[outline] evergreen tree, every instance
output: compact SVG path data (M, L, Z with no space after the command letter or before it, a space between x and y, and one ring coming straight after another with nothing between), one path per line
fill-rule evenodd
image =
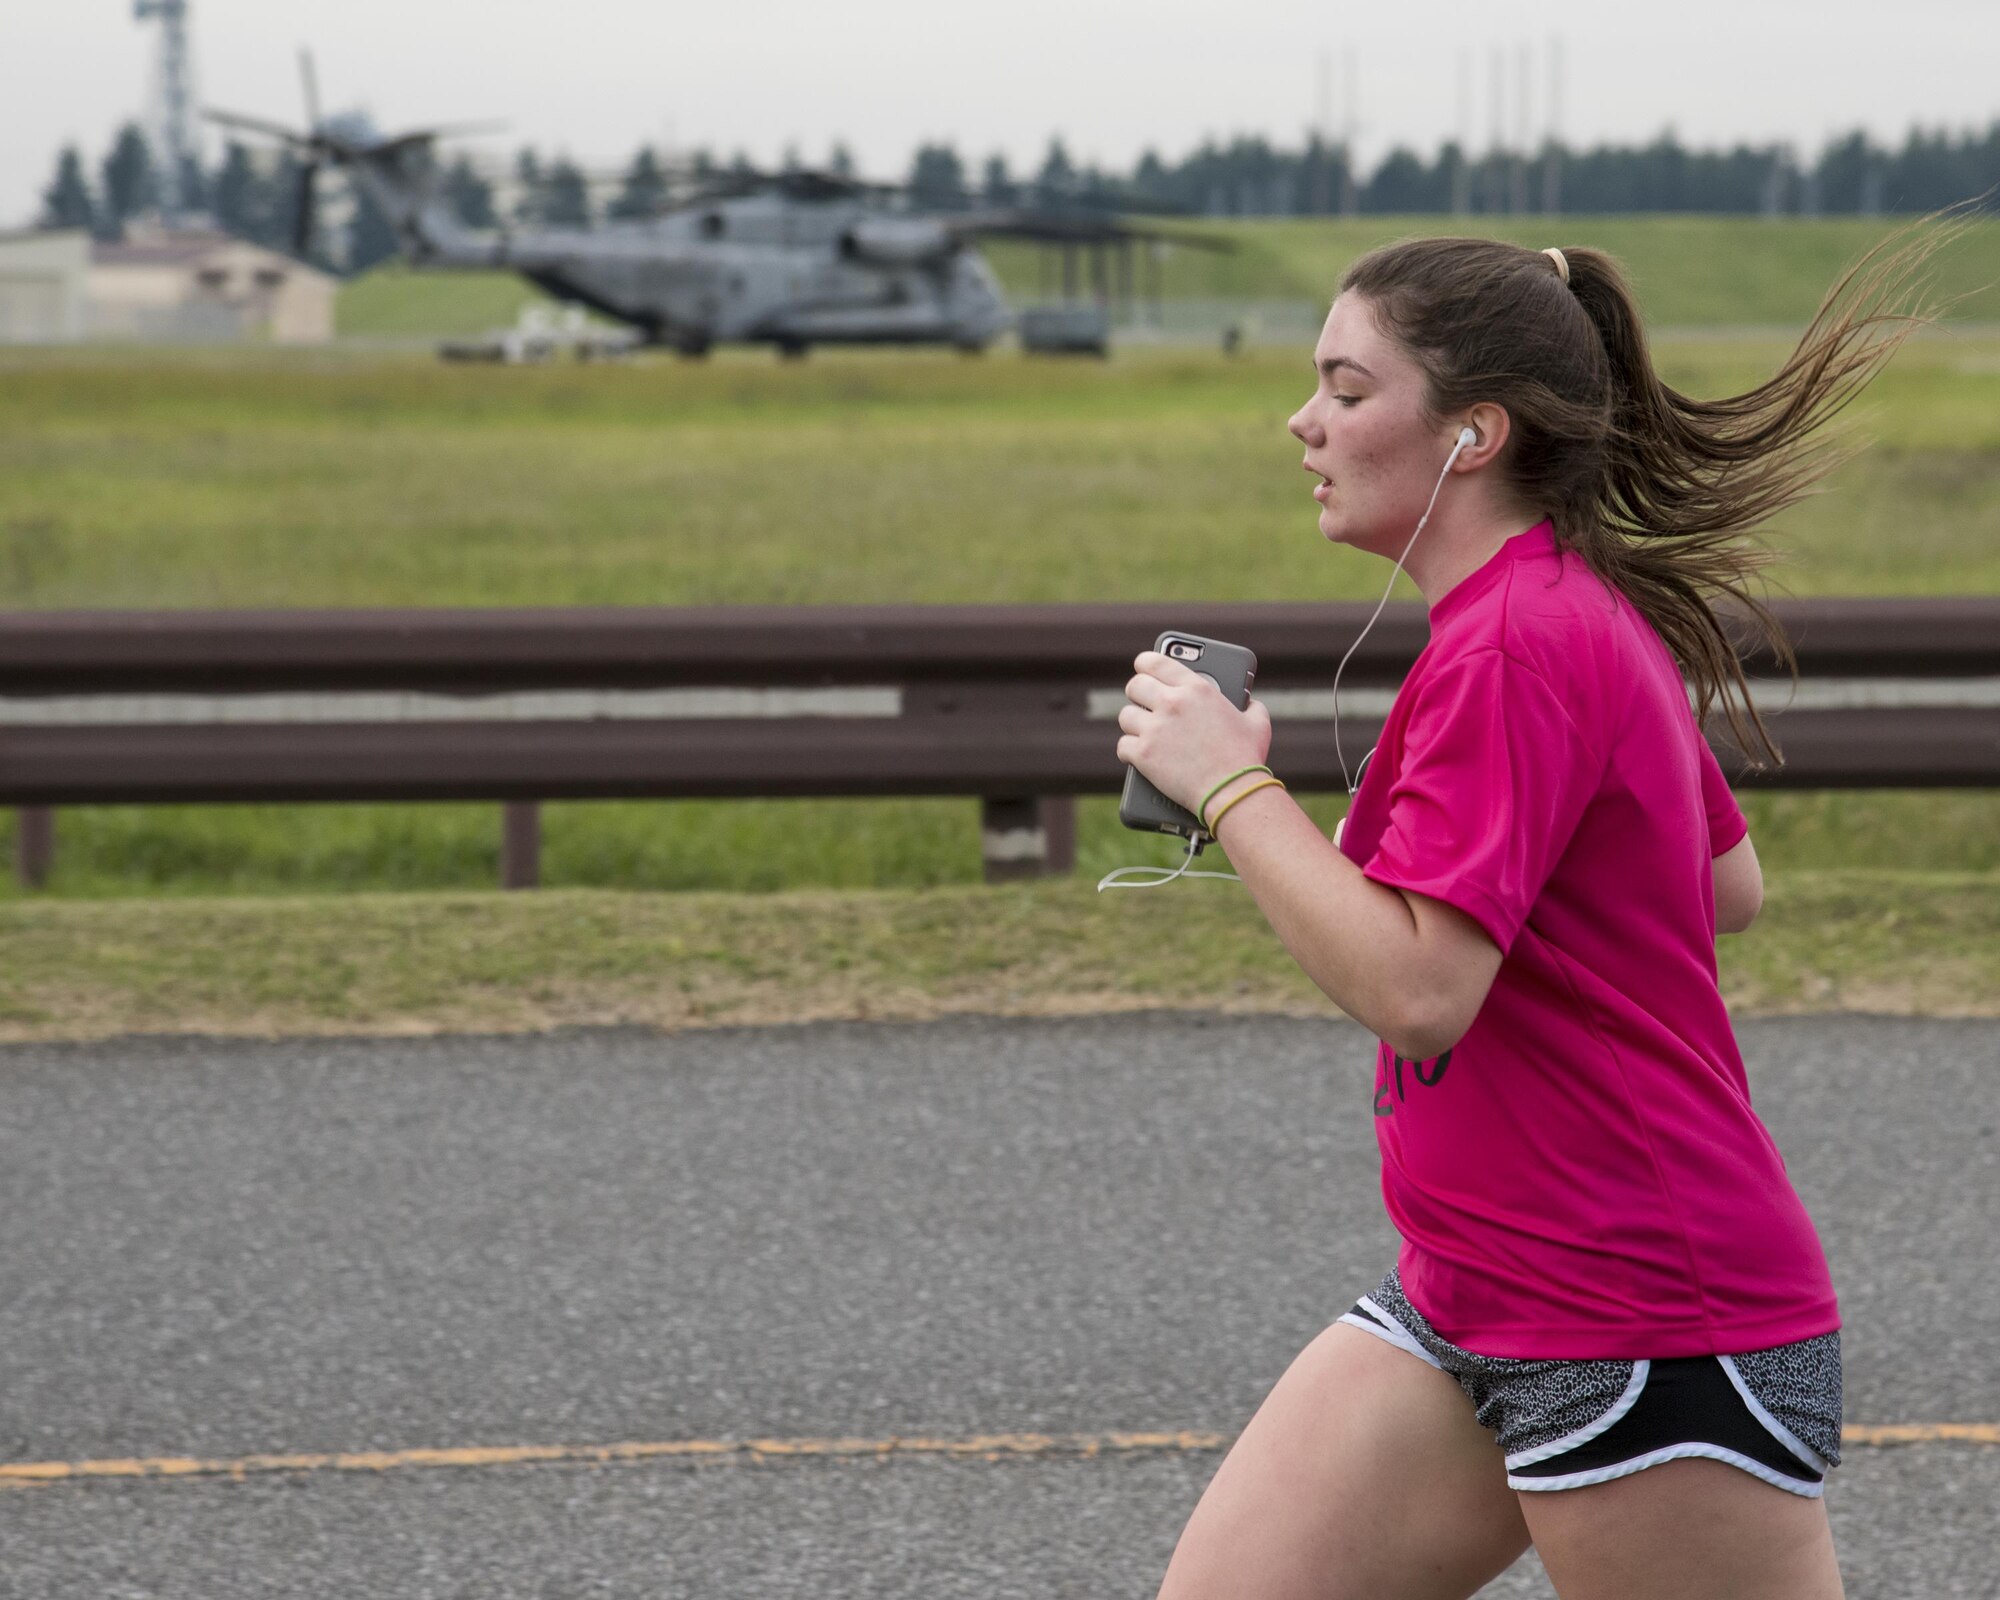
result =
M856 168L853 154L845 141L836 140L831 149L828 159L828 171L837 177L852 178L855 174Z
M52 229L94 229L97 221L97 209L85 174L82 156L73 144L61 150L53 180L43 195L43 207L39 226Z
M1650 145L1638 153L1638 208L1651 211L1679 212L1700 209L1690 203L1693 197L1688 154L1669 127Z
M149 143L135 123L124 124L102 166L102 194L101 225L107 237L121 237L128 220L158 205L158 188Z
M544 184L543 214L546 224L553 227L589 227L592 219L587 181L578 167L566 158L560 158L549 168Z
M1763 210L1778 151L1739 144L1726 152L1701 152L1694 157L1691 188L1698 203L1694 209L1730 214L1753 215Z
M629 220L655 217L665 208L668 183L655 151L649 144L639 150L624 175L620 191L607 210L610 217Z
M1451 168L1443 157L1433 168L1406 147L1393 148L1367 181L1360 195L1363 210L1380 214L1430 213L1448 211L1451 203ZM1337 205L1338 190L1333 191ZM1455 159L1455 148L1449 154Z
M1870 171L1876 158L1864 132L1857 130L1829 144L1823 151L1817 164L1818 194L1821 208L1828 213L1852 213L1861 211Z
M1077 176L1061 137L1055 135L1034 181L1033 189L1034 203L1043 209L1060 210L1073 206L1077 185Z
M1086 165L1078 177L1076 202L1081 208L1099 211L1116 211L1124 200L1126 186L1123 181L1101 171L1093 165Z
M461 154L446 172L441 182L441 195L446 206L459 223L472 229L492 229L499 225L492 185L478 173L468 158Z
M1340 147L1328 144L1315 132L1309 135L1299 166L1301 214L1330 216L1341 209L1344 187L1347 176L1344 154Z
M950 144L927 144L918 148L908 182L913 204L922 210L949 210L962 209L967 200L962 163Z
M997 207L1009 207L1016 203L1017 191L1003 154L995 153L988 157L983 167L981 197L986 204Z
M1132 187L1136 195L1142 202L1155 207L1172 207L1176 201L1170 173L1155 150L1149 147L1142 154L1133 174Z
M253 164L248 150L240 141L231 140L227 146L223 163L214 180L211 197L212 213L221 230L240 238L261 241L260 225L270 212L268 197L263 193L263 181Z

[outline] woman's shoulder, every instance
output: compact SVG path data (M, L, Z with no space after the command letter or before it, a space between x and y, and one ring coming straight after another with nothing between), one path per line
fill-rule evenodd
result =
M1439 665L1493 649L1560 684L1602 671L1604 652L1621 646L1637 618L1630 602L1604 580L1575 552L1553 549L1516 562L1478 606L1467 608L1452 619L1453 626L1434 640Z
M1465 674L1534 680L1529 692L1553 701L1599 753L1609 749L1629 718L1632 696L1679 692L1678 673L1650 625L1629 599L1599 576L1574 552L1551 553L1517 563L1484 604L1455 617L1451 628L1434 639L1425 677L1439 682Z
M1563 550L1540 563L1524 563L1511 582L1495 627L1509 652L1557 682L1568 684L1583 680L1617 683L1644 681L1650 688L1679 690L1679 671L1655 628L1638 604L1573 550Z

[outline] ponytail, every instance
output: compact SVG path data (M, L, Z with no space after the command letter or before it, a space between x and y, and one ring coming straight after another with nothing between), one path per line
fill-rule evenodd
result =
M1826 475L1866 447L1845 431L1823 431L1914 331L1949 309L1915 293L1929 258L1970 226L1962 218L1936 227L1957 206L1919 220L1874 246L1828 291L1793 352L1771 379L1742 395L1703 401L1674 391L1656 373L1635 299L1613 258L1595 249L1563 247L1567 283L1549 254L1491 240L1447 238L1408 241L1373 251L1351 265L1340 287L1361 294L1426 370L1428 409L1439 420L1481 400L1506 408L1514 431L1504 465L1523 501L1552 515L1557 539L1626 597L1657 631L1689 682L1698 721L1721 701L1736 743L1757 767L1753 739L1774 764L1783 760L1753 702L1725 616L1747 646L1761 641L1796 680L1797 659L1778 619L1750 590L1750 578L1779 557L1742 541L1758 525L1816 492Z

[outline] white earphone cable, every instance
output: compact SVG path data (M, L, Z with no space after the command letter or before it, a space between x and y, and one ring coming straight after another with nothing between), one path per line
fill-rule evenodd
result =
M1360 778L1374 752L1373 748L1362 757L1350 781L1339 744L1338 684L1341 672L1384 608L1405 559L1427 523L1445 481L1459 453L1478 438L1472 428L1462 428L1440 475L1424 512L1396 564L1381 601L1337 667L1333 689L1335 746L1350 801L1358 790ZM1189 835L1187 856L1177 868L1131 867L1116 869L1098 882L1097 889L1158 887L1184 876L1242 882L1239 874L1189 870L1204 834Z
M1373 752L1373 748L1361 759L1352 778L1348 775L1339 739L1338 684L1345 664L1374 625L1392 592L1396 576L1402 572L1402 564L1425 526L1451 468L1461 450L1477 439L1470 427L1462 429L1440 474L1428 504L1401 556L1397 558L1389 583L1374 613L1343 657L1337 669L1333 687L1334 735L1336 751L1350 800L1358 790L1361 773Z

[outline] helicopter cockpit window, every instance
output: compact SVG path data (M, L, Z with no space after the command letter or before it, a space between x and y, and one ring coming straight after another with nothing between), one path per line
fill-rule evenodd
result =
M721 212L709 212L700 219L700 230L703 237L713 239L723 237L726 226L726 218Z

